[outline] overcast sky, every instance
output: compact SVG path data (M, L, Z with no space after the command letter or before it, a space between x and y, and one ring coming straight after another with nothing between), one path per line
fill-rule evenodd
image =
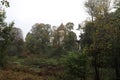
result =
M23 32L24 36L25 38L25 36L30 30L35 23L42 23L51 24L53 26L59 26L61 23L66 24L68 22L72 22L74 23L76 28L77 28L78 24L82 22L87 19L88 14L86 12L86 7L85 9L84 4L85 0L9 0L10 4L10 8L8 8L6 9L7 13L6 12L7 17L6 21L9 22L14 21L15 23L15 27L21 28Z

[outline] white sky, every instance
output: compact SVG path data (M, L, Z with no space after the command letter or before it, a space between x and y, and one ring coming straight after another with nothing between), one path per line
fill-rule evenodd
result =
M25 38L25 36L30 30L35 23L40 23L51 24L53 26L59 26L61 23L66 24L68 22L72 22L74 23L76 28L77 28L78 24L84 21L88 16L88 15L85 9L84 4L84 2L87 0L9 0L10 4L10 8L8 8L6 9L7 13L6 12L7 17L6 21L9 22L14 21L15 23L15 27L21 28L23 32L24 36Z

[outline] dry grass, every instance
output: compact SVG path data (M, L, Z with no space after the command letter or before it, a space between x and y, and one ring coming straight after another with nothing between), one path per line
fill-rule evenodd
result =
M17 72L12 70L0 70L0 80L45 80L40 76L29 73L26 73L21 71Z

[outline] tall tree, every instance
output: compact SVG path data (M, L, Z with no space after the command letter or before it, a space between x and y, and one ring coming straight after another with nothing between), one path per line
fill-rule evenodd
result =
M68 33L65 37L64 41L64 45L63 46L66 51L76 51L77 47L76 42L77 38L75 33L71 31L69 32Z
M92 21L97 18L101 18L101 16L102 16L106 17L110 9L110 6L111 0L87 0L87 3L86 1L85 5L87 9L88 14L91 16L92 20Z
M116 72L116 80L120 80L120 67L119 69L120 65L120 62L119 64L120 58L119 60L120 54L120 44L119 46L120 42L120 4L117 4L116 6L117 10L110 16L110 24L112 27L112 35L111 33L112 37L112 40L111 38L112 44L112 48L111 53L112 51L111 59L113 60L115 72Z
M10 34L12 38L11 42L8 46L6 52L8 55L16 55L20 56L23 51L24 47L24 44L22 30L19 28L13 27L10 33Z
M107 17L109 13L110 3L111 3L110 0L88 0L85 4L86 8L88 9L88 13L90 14L92 18L92 22L87 23L87 26L86 24L84 31L85 29L85 34L84 32L81 36L82 39L80 40L84 43L83 44L82 43L83 47L87 53L92 56L92 60L93 66L95 73L95 80L100 80L99 68L100 66L101 59L100 55L104 53L107 53L108 50L110 50L109 47L110 43L106 41L110 39L110 35L107 32L108 28L109 29L108 25L106 25L107 20L108 22L108 17Z
M77 47L76 42L77 38L76 34L72 31L74 27L74 23L70 22L69 22L65 25L66 29L66 32L64 40L64 45L63 46L66 51L75 51Z
M39 25L38 23L34 25L33 26L30 33L27 34L26 39L26 44L30 52L33 53L37 54L44 53L42 54L47 53L49 45L51 44L49 43L50 37L50 31L51 27L50 29L51 26L47 24L40 23Z
M5 21L6 15L5 14L5 10L3 8L4 4L6 7L9 7L9 2L5 1L7 0L2 0L0 6L0 66L4 66L5 64L6 59L5 58L6 55L4 53L5 50L10 41L11 38L10 33L11 30L14 24L13 22L9 24L8 25Z

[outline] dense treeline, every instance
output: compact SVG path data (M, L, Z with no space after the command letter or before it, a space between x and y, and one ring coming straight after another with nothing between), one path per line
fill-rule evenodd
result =
M18 28L14 27L14 22L8 24L4 21L5 17L5 11L1 9L0 16L0 64L1 68L8 69L10 64L18 68L9 68L14 70L21 71L30 72L32 69L32 73L42 76L44 75L45 79L50 80L120 80L120 26L120 1L115 0L111 2L111 0L87 0L85 4L85 6L87 9L88 14L91 16L91 20L86 20L84 26L78 26L78 30L83 30L83 33L80 34L80 40L77 40L77 36L76 36L75 32L73 32L74 27L74 23L70 22L69 21L66 25L62 24L59 26L51 26L50 24L38 23L37 23L33 25L31 30L26 36L25 40L23 39L22 30ZM6 4L10 5L8 3L8 2ZM111 7L113 7L112 9L111 11Z
M120 27L119 21L120 21L119 15L120 11L119 3L117 3L117 10L115 12L109 13L109 7L110 5L109 0L105 0L100 2L98 2L94 0L94 2L87 1L86 5L92 17L92 21L90 21L86 22L85 28L83 29L85 33L81 35L81 41L82 51L85 51L86 54L88 54L88 57L91 58L91 68L93 68L94 72L93 72L95 76L95 80L104 80L109 79L114 80L119 80L120 78L120 67L119 58L120 54L119 49L120 49L119 42ZM90 5L94 3L97 3L93 5L97 7L95 8ZM109 72L112 71L112 73ZM112 76L115 75L117 76Z
M42 56L47 55L52 55L54 57L56 55L60 55L62 54L61 51L72 51L74 50L75 52L76 44L75 40L77 40L76 34L72 31L71 30L73 27L73 23L69 22L66 26L62 24L57 28L55 29L50 26L52 25L46 24L40 23L40 24L38 23L32 26L31 32L30 32L27 34L25 42L26 46L27 49L30 54L32 53L33 54L41 54Z

